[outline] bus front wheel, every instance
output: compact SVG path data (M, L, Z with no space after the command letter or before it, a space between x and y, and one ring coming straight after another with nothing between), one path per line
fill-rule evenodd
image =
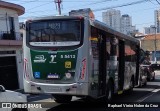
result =
M71 101L72 97L73 96L67 95L51 95L54 97L54 101L58 103L67 103Z

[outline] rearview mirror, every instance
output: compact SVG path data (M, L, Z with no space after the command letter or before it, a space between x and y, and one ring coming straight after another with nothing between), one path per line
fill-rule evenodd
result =
M0 92L5 92L5 90L4 86L0 85Z

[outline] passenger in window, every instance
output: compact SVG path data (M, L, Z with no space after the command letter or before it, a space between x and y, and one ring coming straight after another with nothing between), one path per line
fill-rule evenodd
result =
M149 56L145 56L144 61L141 63L145 65L150 65L151 64Z

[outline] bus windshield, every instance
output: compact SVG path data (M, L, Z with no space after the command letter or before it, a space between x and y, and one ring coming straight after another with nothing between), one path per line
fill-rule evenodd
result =
M29 45L34 46L66 46L70 46L79 45L81 41L82 36L81 38L82 21L78 20L52 20L46 21L47 20L43 21L37 21L29 23L28 28Z

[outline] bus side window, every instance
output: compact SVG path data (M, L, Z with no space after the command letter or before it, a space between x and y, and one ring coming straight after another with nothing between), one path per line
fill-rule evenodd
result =
M145 57L145 53L143 49L140 49L140 55L139 62L142 63L144 61Z
M91 29L91 36L90 41L91 39L91 44L93 56L94 59L98 59L99 58L98 47L98 29L92 26Z
M110 46L111 48L110 42L110 38L108 37L106 37L106 59L109 60L110 58Z
M110 51L110 56L111 58L109 59L116 59L115 56L117 56L117 49L118 41L116 37L112 37L110 43L111 44Z

